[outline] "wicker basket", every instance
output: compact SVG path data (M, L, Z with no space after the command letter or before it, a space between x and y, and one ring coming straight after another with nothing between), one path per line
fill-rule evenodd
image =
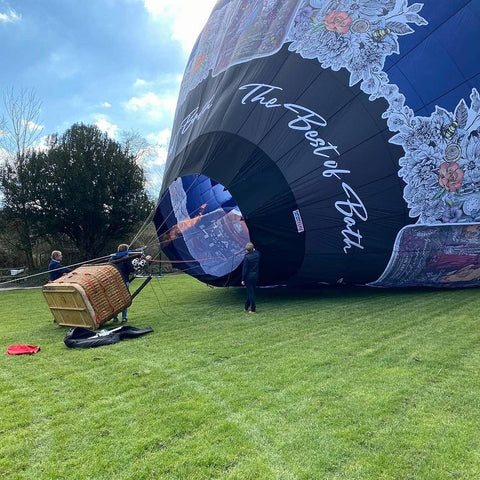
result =
M83 266L78 268L54 281L44 285L42 291L56 322L60 325L69 326L81 326L86 328L95 329L132 304L132 299L119 271L112 265L97 265L95 266Z

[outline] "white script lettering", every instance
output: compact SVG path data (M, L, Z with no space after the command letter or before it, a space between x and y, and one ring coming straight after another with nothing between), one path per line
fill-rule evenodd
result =
M266 96L274 90L283 90L279 87L272 86L265 84L248 84L240 87L240 90L245 90L249 88L253 87L250 92L245 95L242 99L241 103L245 104L248 99L254 94L257 93L254 97L250 99L250 102L258 102L268 108L281 107L282 105L277 102L277 98L274 97L268 100L267 100Z
M359 230L355 231L351 229L356 225L356 220L352 217L356 216L359 220L366 221L368 218L368 214L362 201L350 186L343 182L342 185L343 189L347 196L347 201L339 201L335 202L335 207L340 213L344 215L344 221L347 228L341 231L344 238L344 243L347 245L343 248L345 254L352 246L362 249L364 248L360 243L362 236ZM352 236L356 241L352 240Z
M326 178L335 178L342 181L342 175L351 174L350 170L340 168L338 162L332 159L333 155L340 156L337 146L320 137L317 129L328 126L325 118L309 108L296 104L288 103L282 104L272 93L278 94L284 90L280 87L261 83L253 83L241 86L239 90L249 90L242 98L241 103L245 105L247 101L254 103L258 103L266 108L282 107L295 114L294 118L288 120L288 127L293 130L304 132L304 137L312 148L312 153L317 156L328 158L323 163L324 170L321 175ZM368 217L367 211L362 201L351 187L347 183L342 182L342 188L347 197L345 201L335 201L335 209L344 216L343 220L346 226L342 231L345 245L343 250L346 255L351 247L364 248L361 244L362 235L358 229L354 230L357 221L366 221Z
M203 106L201 110L197 107L185 117L181 123L180 127L180 131L182 135L188 131L193 125L197 121L202 117L204 113L210 109L213 105L214 96L212 96L210 100Z
M318 114L305 107L293 104L284 104L285 108L297 114L296 119L289 122L288 126L292 129L297 130L308 130L312 131L312 124L321 127L325 127L327 124L326 120Z

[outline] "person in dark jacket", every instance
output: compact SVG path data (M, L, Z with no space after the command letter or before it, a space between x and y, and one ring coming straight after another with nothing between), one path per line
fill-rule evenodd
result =
M61 262L62 260L62 252L54 250L51 255L51 260L48 267L49 275L49 281L53 281L72 271L71 269L63 266Z
M128 289L130 281L130 273L133 273L135 270L131 260L128 255L128 244L120 244L117 249L117 253L110 258L110 263L113 263L120 273ZM127 309L122 310L122 322L127 322ZM118 317L116 314L113 319L114 322L118 322Z
M253 243L249 242L245 247L247 252L243 260L242 275L242 279L241 284L245 286L247 295L244 310L252 314L256 314L255 289L258 280L260 259L260 253L254 247Z

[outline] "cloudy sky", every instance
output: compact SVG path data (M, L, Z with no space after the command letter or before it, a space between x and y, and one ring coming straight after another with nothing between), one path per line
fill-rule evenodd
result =
M137 131L153 145L159 146L154 160L158 164L164 162L167 142L172 124L178 90L189 53L216 0L0 0L0 43L2 47L0 74L1 93L11 89L32 89L42 105L39 121L45 134L62 133L75 123L95 124L117 140L121 131Z

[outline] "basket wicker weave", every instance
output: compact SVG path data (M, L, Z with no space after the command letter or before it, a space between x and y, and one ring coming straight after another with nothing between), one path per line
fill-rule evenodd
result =
M119 271L112 265L96 265L94 266L83 266L78 268L54 281L43 286L42 291L57 324L67 326L82 326L88 328L95 329L132 304L132 299Z

